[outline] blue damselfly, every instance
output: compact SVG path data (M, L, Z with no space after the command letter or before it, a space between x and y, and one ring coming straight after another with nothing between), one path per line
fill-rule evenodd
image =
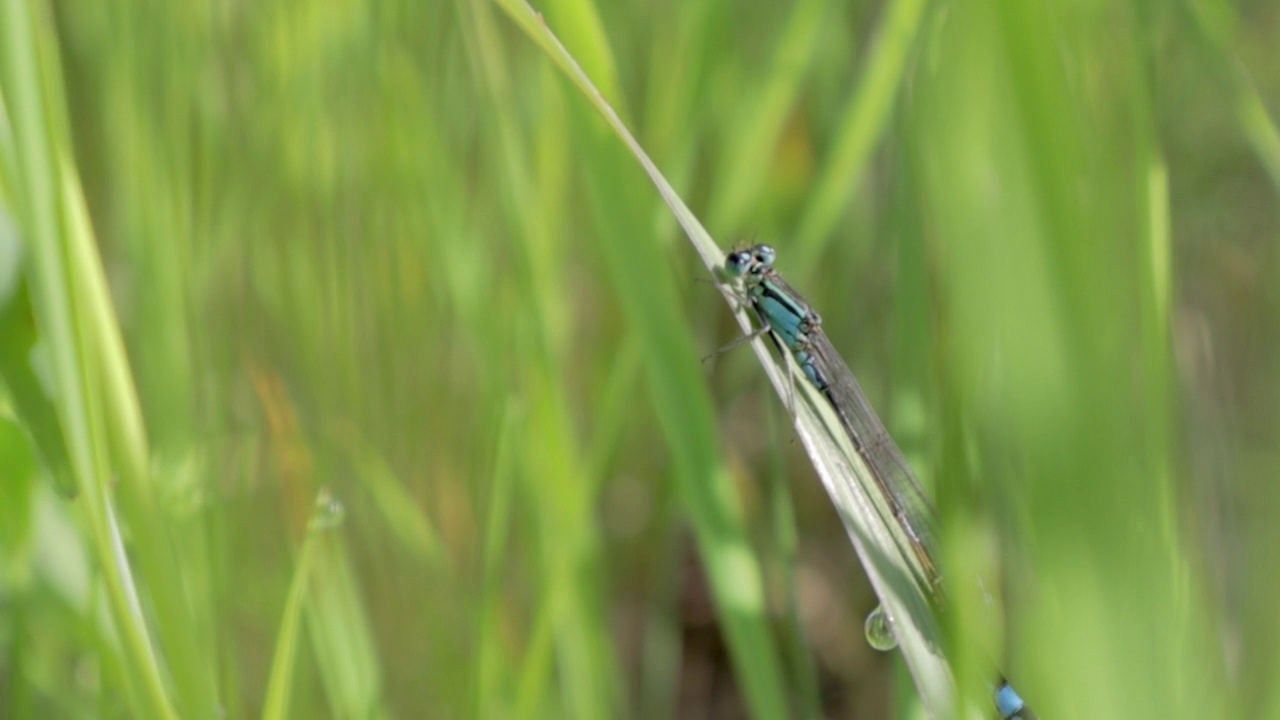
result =
M918 562L923 583L939 610L945 606L941 575L935 561L936 513L903 455L868 402L858 382L821 328L821 316L774 270L775 250L766 244L729 253L724 266L729 276L742 282L746 300L762 325L757 334L768 333L782 352L789 353L805 377L834 410L853 447L866 466ZM1002 677L993 688L994 700L1003 719L1033 720L1034 715Z

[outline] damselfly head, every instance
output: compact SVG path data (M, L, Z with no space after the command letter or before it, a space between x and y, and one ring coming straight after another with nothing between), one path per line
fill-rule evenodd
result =
M776 256L774 249L770 245L759 244L747 249L734 251L727 255L725 263L725 270L732 277L742 277L748 275L759 275L771 265Z

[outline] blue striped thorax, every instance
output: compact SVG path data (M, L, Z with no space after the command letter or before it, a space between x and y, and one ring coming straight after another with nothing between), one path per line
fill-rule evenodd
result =
M730 253L726 259L725 268L729 275L742 280L751 303L763 324L770 328L778 339L791 353L812 384L820 391L827 389L828 382L815 366L810 349L810 333L821 324L821 317L802 300L790 293L777 277L776 271L771 265L777 254L772 247L764 244Z

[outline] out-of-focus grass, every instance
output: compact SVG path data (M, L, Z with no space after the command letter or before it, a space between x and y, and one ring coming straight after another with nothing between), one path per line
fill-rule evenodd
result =
M860 636L871 601L834 517L745 352L698 363L737 331L646 180L534 45L489 3L68 4L4 0L0 121L0 292L0 716L17 717L247 716L264 713L269 684L289 716L524 717L883 715L893 685ZM1043 717L1278 716L1276 619L1277 395L1275 152L1280 17L1265 3L899 2L551 4L544 15L716 236L752 234L777 246L789 279L806 292L911 459L938 492L952 577L983 573L1007 616L1002 636L970 638L999 625L959 580L951 628L961 649L989 643ZM795 569L774 485L760 484L782 467L794 482ZM321 487L345 507L345 522L318 537L306 532ZM273 657L290 606L302 613L289 664ZM80 488L72 501L52 493L51 473ZM292 578L310 578L291 605Z

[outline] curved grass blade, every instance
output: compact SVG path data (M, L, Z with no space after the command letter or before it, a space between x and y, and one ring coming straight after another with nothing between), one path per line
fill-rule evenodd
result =
M826 401L807 383L792 383L785 370L774 358L759 337L750 343L780 397L787 400L798 387L806 401L796 404L795 424L798 435L841 517L858 557L892 621L896 636L927 711L935 717L951 715L955 686L948 662L943 655L940 630L931 612L926 590L916 581L912 558L902 551L907 542L895 524L884 522L889 515L871 473L846 438L839 419ZM663 176L594 85L545 24L541 16L521 0L496 0L517 24L539 45L588 99L641 164L709 270L718 277L724 254ZM726 295L744 332L753 329L744 307L726 290ZM792 373L800 372L790 358L785 359Z
M915 46L925 8L925 0L895 0L887 4L860 79L842 111L835 140L814 186L797 227L791 252L802 266L812 262L844 211L849 193L865 172L869 159L889 124L912 50Z
M0 4L4 39L0 44L0 100L13 136L0 147L7 156L2 162L17 218L30 254L31 301L44 341L48 344L51 370L57 390L55 402L73 476L81 492L88 529L105 585L110 614L121 639L122 653L132 671L128 696L136 714L164 718L176 716L161 669L163 664L152 643L151 630L133 598L137 595L127 557L118 552L113 530L116 521L108 487L113 469L111 462L121 454L113 444L122 428L113 427L109 417L120 409L106 384L116 380L112 359L105 357L98 311L107 312L93 273L101 268L77 215L76 197L68 191L77 184L69 166L64 124L58 111L60 81L51 34L28 2L13 0Z
M319 532L334 527L341 519L341 507L330 495L327 489L322 489L318 495L298 557L286 600L282 619L280 625L265 697L263 715L264 720L275 720L289 717L290 697L296 661L303 605L314 562L315 546Z

